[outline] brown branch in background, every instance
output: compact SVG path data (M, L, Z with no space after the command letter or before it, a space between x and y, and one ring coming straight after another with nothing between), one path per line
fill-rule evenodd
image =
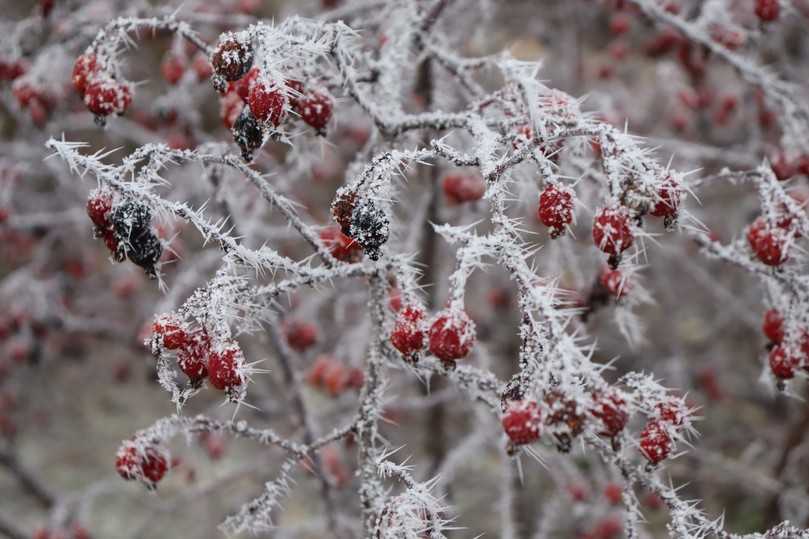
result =
M0 451L0 465L4 467L20 484L27 492L35 498L40 505L47 509L53 506L56 500L56 496L43 484L41 480L24 467L19 461L15 454L10 451Z

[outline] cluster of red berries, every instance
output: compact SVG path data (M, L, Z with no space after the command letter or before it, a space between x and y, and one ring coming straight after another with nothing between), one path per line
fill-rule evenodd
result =
M124 480L138 480L142 482L150 489L154 489L159 481L164 477L169 467L166 451L156 446L144 446L131 440L124 442L117 452L115 466L118 473Z
M809 330L803 327L800 331L800 341L796 351L785 343L784 319L780 312L775 309L769 309L765 313L761 329L770 342L771 346L768 358L769 365L773 374L781 384L785 380L793 379L797 369L801 367L809 371Z
M333 397L337 397L349 390L360 390L364 382L364 374L361 368L349 367L343 362L325 354L317 357L307 375L307 382L314 387L326 391Z
M393 346L402 354L406 361L417 362L427 340L429 352L436 357L448 368L453 368L456 361L464 358L468 355L475 343L475 324L464 311L454 311L446 310L438 313L427 328L424 311L415 306L406 306L399 311L390 339Z
M23 59L15 59L15 60L4 58L0 58L0 81L13 81L27 72L29 68L28 62Z
M196 76L196 82L202 82L208 80L211 76L213 72L207 57L201 52L196 52L193 56L186 50L181 52L168 52L164 57L161 63L160 69L163 77L170 85L178 85L190 67Z
M245 380L244 357L240 347L235 341L229 341L215 345L207 331L203 327L192 331L175 315L161 315L155 321L152 328L154 337L163 348L176 352L178 366L194 385L200 385L206 378L214 388L227 392L237 398Z
M483 197L486 187L482 177L476 173L459 171L445 175L442 181L442 189L447 200L450 205L456 205L479 200Z
M788 260L788 250L791 240L796 234L791 228L791 219L785 219L778 222L773 227L764 217L759 217L749 226L746 235L749 246L755 255L763 264L776 267L781 265Z
M112 114L122 115L132 102L132 91L130 85L126 82L117 80L113 75L102 69L100 60L93 51L89 51L78 57L73 67L72 80L74 87L83 100L88 109L96 116L97 121L103 122L104 118Z
M641 452L651 465L655 465L668 458L673 447L673 440L676 429L682 427L689 413L678 404L672 401L660 403L656 406L657 416L649 421L641 432L640 445Z

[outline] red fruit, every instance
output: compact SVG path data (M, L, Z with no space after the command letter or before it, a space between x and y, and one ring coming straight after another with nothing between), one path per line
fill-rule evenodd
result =
M471 319L462 311L455 313L445 311L436 318L429 329L429 351L450 367L456 360L464 358L468 354L475 342L475 327Z
M334 397L338 396L344 392L348 385L349 379L349 373L341 361L333 360L328 365L322 375L323 385L328 392Z
M140 479L150 486L155 486L164 476L168 468L167 460L155 447L148 447L143 449L131 441L127 441L119 448L116 458L116 469L120 476L126 480Z
M154 322L152 328L153 333L161 337L164 347L170 350L175 350L187 346L189 336L182 326L182 322L175 316L171 315L160 315Z
M328 95L315 91L309 91L299 98L295 99L294 104L294 109L304 122L315 129L319 132L323 133L332 116L333 108L332 100Z
M234 81L239 79L245 75L251 67L253 62L253 49L250 41L249 36L246 32L234 33L229 32L223 35L218 44L211 57L211 62L213 69L217 75L226 81Z
M535 401L510 401L501 421L504 431L514 445L523 445L532 443L539 439L541 427L541 417L539 407Z
M95 54L88 52L78 57L75 62L72 73L72 83L79 95L83 98L85 94L87 86L91 79L96 77L100 69Z
M113 203L112 194L108 192L95 191L88 199L86 207L87 214L95 226L102 230L107 229L110 225L109 218Z
M781 343L784 337L783 318L776 309L768 309L765 313L763 320L762 329L763 332L770 342L777 344Z
M280 87L269 81L261 79L257 79L252 86L249 91L247 102L254 117L260 121L269 121L272 125L277 127L284 118L286 101L284 92Z
M584 486L576 484L567 486L567 490L571 497L573 501L578 502L585 502L588 498L588 492Z
M334 359L329 356L323 355L319 355L316 359L309 371L307 375L307 380L310 385L317 387L323 385L325 374Z
M244 77L232 83L229 92L233 91L245 102L247 102L250 92L259 76L260 70L256 67L252 67Z
M795 374L795 370L798 366L800 362L800 358L790 355L782 346L778 345L773 347L769 354L769 364L772 372L779 380L785 380L793 378Z
M671 178L667 178L663 183L658 193L659 200L657 200L654 207L650 213L656 217L672 217L676 216L679 208L680 198L680 191L678 186Z
M318 341L318 327L312 323L300 321L288 321L285 326L285 336L290 347L299 352L304 352Z
M213 70L207 58L203 53L199 52L193 57L192 66L196 74L199 81L207 80L213 74Z
M229 92L220 99L220 116L225 127L231 130L236 120L240 115L245 104L236 92Z
M210 353L207 366L208 376L212 386L220 390L229 390L239 386L244 382L241 372L243 365L243 354L237 343L229 343L224 349Z
M779 16L779 0L756 0L755 7L755 13L762 22L771 22L777 20Z
M626 410L626 402L617 395L606 395L598 394L593 396L594 408L589 411L593 416L601 420L602 424L602 429L600 435L612 438L620 434L623 430L628 422L629 416Z
M40 95L39 90L28 82L24 80L20 80L15 82L12 88L12 92L21 107L25 108L28 107L31 102Z
M453 205L480 200L483 196L485 192L485 184L482 178L476 174L458 173L453 173L445 176L442 181L442 187L445 195L449 203Z
M192 383L196 383L205 378L208 374L208 363L210 359L210 353L211 343L209 335L203 330L199 330L189 337L177 353L177 359L180 370L190 379Z
M363 387L365 380L364 375L364 371L359 368L351 368L348 372L347 387L352 389L359 390Z
M563 187L550 184L545 187L541 194L539 200L537 215L538 220L551 229L551 237L558 237L564 230L566 226L571 224L573 220L573 195L571 191Z
M629 214L625 207L620 207L604 208L597 213L593 223L592 234L595 245L604 252L611 255L617 255L632 246L634 240L634 236L629 223Z
M627 280L619 270L613 270L606 268L599 277L600 284L613 296L618 299L622 298L627 293L629 288Z
M411 361L417 359L417 355L422 349L424 345L424 313L420 308L408 306L399 312L391 336L391 344L403 355L405 360Z
M628 14L623 14L619 13L614 15L611 19L609 25L610 32L614 35L620 35L624 34L630 30L631 26L631 19Z
M771 167L778 181L786 181L793 177L796 172L796 169L783 153L779 153L771 159Z
M642 454L652 464L657 464L667 458L671 451L671 439L666 431L665 427L657 420L651 420L646 425L641 434L640 446Z
M749 228L747 234L747 239L750 246L757 258L766 265L771 266L778 266L784 263L788 258L786 251L787 245L788 233L777 227L770 227L766 221L759 216Z
M619 505L622 501L623 487L615 483L608 483L604 490L604 495L611 505Z
M388 306L391 311L395 312L399 312L402 307L402 295L399 289L394 287L390 289L389 294Z
M167 54L161 65L161 73L164 79L171 85L176 85L181 79L185 70L185 65L181 58L174 54Z
M329 251L333 257L341 261L350 262L355 262L361 259L363 250L361 246L350 237L342 233L340 227L335 225L325 228L320 231L320 239Z
M98 78L91 81L86 87L86 91L84 99L85 104L90 111L97 116L107 116L111 114L123 114L131 103L132 98L130 86L126 84L118 82L108 78Z
M560 450L565 452L569 450L572 438L579 435L583 430L586 417L579 413L579 408L575 400L567 397L561 392L557 390L552 390L547 393L544 398L544 402L548 408L548 414L545 420L546 425L556 427L554 435L557 440L557 446Z

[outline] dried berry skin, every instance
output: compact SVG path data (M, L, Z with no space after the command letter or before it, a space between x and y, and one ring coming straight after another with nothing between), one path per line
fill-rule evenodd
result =
M548 185L543 191L540 196L537 214L537 219L543 224L551 229L551 237L558 237L564 230L569 225L573 222L573 194L568 190L552 185Z
M593 396L594 408L589 412L595 417L601 420L602 424L601 436L613 438L621 433L625 427L629 419L629 415L626 410L626 402L617 395L604 395L600 394Z
M586 419L585 415L579 412L579 408L576 401L567 397L559 391L554 390L547 393L544 398L544 402L548 408L548 412L545 418L545 424L551 427L555 427L554 435L557 441L557 448L561 451L566 452L570 450L572 438L576 437L583 431Z
M331 209L332 215L335 221L341 228L343 234L350 236L351 219L357 200L357 195L356 191L344 189L340 189L331 205Z
M622 207L616 207L614 208L604 208L597 213L593 223L592 234L595 245L604 252L611 255L617 255L632 246L634 240L634 236L630 227L628 211Z
M501 420L502 426L506 434L512 443L516 445L524 445L532 443L539 439L541 432L541 416L539 408L535 401L510 401L507 405L505 412Z
M235 141L241 150L242 156L245 161L251 161L253 157L253 153L263 145L263 133L260 124L253 115L249 107L244 107L233 125L232 131Z
M423 349L425 336L424 327L424 313L420 308L408 306L401 310L398 315L391 336L391 343L404 357L408 361L413 361L418 359L417 354Z
M390 222L386 212L371 199L366 198L357 203L352 213L349 236L355 239L362 247L371 260L378 260L381 254L380 249L388 240L390 232Z
M650 420L644 428L641 434L640 446L642 454L651 464L655 465L664 460L670 455L672 443L671 439L663 425L656 420Z
M475 333L474 324L464 312L455 313L445 312L436 317L429 330L429 351L447 365L454 365L454 362L467 356L475 342Z
M147 231L150 226L151 220L151 211L149 207L139 202L132 200L128 200L114 207L111 219L114 231L119 238L126 241Z
M130 237L126 254L132 262L145 270L153 278L156 274L155 268L161 257L163 252L163 247L159 238L150 230L146 230L138 235Z
M239 79L249 71L252 65L254 56L252 45L246 37L239 34L229 33L225 33L221 38L211 57L211 63L215 73L227 81L234 81Z
M599 282L611 295L617 299L620 299L624 297L628 291L629 287L624 275L618 270L609 269L605 269L601 274L599 278Z
M762 325L762 331L769 341L776 344L780 344L782 341L784 336L783 323L783 318L779 312L775 309L770 309L765 312Z

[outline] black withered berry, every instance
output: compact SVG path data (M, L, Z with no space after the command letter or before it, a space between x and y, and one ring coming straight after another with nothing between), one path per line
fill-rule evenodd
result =
M252 45L247 34L241 34L227 33L220 40L211 57L211 64L216 76L227 81L236 81L246 74L252 66L254 57Z
M161 241L152 231L147 229L136 236L131 237L127 249L127 254L130 260L135 264L143 268L150 277L156 277L155 267L162 256L163 248Z
M245 161L251 161L253 156L254 151L260 148L263 142L263 135L261 127L259 123L251 112L249 107L245 106L235 122L232 129L235 142L239 145L243 157Z
M114 209L111 220L115 233L119 239L126 241L131 237L140 235L144 231L148 230L151 222L151 212L148 206L136 201L130 200L119 205Z
M377 260L380 255L380 247L388 241L390 230L390 221L385 211L372 200L367 198L357 202L352 213L349 236L354 239L361 245L368 256L373 260Z

